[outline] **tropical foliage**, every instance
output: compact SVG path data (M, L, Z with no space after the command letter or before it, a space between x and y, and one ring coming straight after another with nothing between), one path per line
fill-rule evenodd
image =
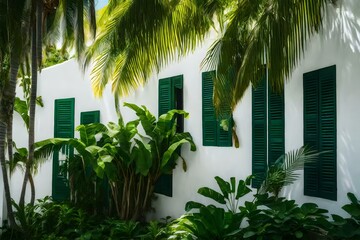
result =
M5 162L5 147L7 144L7 150L10 161L13 156L12 122L15 99L16 82L18 75L18 70L23 68L23 66L29 70L31 64L32 78L30 92L30 99L28 105L30 109L28 129L29 129L29 154L26 164L26 168L24 181L20 199L20 205L24 206L24 197L31 166L33 161L34 151L34 128L35 106L37 99L36 93L37 83L37 73L39 65L41 67L43 36L44 32L47 40L53 39L56 43L60 33L66 35L66 40L63 47L74 46L78 53L84 49L84 16L89 16L89 25L95 34L95 18L94 1L77 1L71 0L51 1L18 0L12 1L0 0L0 22L2 27L0 31L0 69L1 73L0 114L0 160L2 168L4 187L9 218L11 226L16 224L12 213L10 192ZM64 31L56 31L61 27Z
M86 65L93 61L94 65L92 72L92 83L95 95L101 96L106 84L111 83L114 94L122 96L127 94L138 87L146 83L148 79L154 71L158 71L171 60L179 59L181 55L185 55L196 48L199 42L203 41L210 28L214 24L213 18L216 13L220 14L229 1L217 0L194 1L192 0L170 1L147 0L145 4L142 0L129 1L119 0L112 0L103 11L102 16L99 20L99 32L94 43L88 49L85 61Z
M360 236L360 202L356 196L352 193L347 194L349 201L350 199L350 203L343 206L342 209L346 211L350 216L351 217L345 218L344 218L335 214L332 214L334 228L331 231L331 235L335 236L335 239L358 239Z
M48 196L43 199L39 199L34 206L29 204L23 209L18 206L14 203L16 211L16 220L22 225L22 231L17 231L7 228L3 229L0 239L14 240L33 239L56 240L85 239L90 240L109 239L132 239L155 240L168 239L170 228L165 223L153 221L146 224L132 221L127 221L111 218L101 219L95 216L90 215L80 209L65 203L57 203L52 201Z
M123 95L145 83L151 74L159 70L171 61L176 60L192 51L204 40L211 30L216 30L218 38L212 45L203 61L203 68L218 70L215 79L215 105L220 114L224 111L233 110L250 84L257 86L262 78L265 64L268 71L269 82L275 90L282 91L284 83L301 59L311 36L321 30L323 25L323 20L330 3L335 4L336 0L321 0L317 1L307 0L284 1L280 0L273 1L261 0L252 1L248 0L215 0L193 1L188 0L174 1L147 1L145 7L142 0L131 1L113 0L103 11L102 16L99 20L99 33L94 43L87 51L85 63L95 62L92 71L92 83L95 95L101 96L106 84L111 83L114 95Z
M221 192L205 187L199 189L198 193L215 201L222 206L226 206L227 210L223 208L212 205L205 205L197 202L191 201L186 204L185 210L188 212L172 223L173 233L172 237L176 239L327 239L331 239L330 231L334 228L326 214L329 211L319 208L315 203L306 203L300 206L297 205L294 200L289 200L272 196L270 197L268 193L262 194L255 194L253 201L243 201L239 202L240 198L245 196L251 192L250 185L250 176L246 181L240 180L237 185L234 177L228 182L219 177L215 177ZM236 202L236 209L229 208L229 202Z
M69 54L66 50L62 49L57 49L56 46L46 46L44 52L45 53L44 56L42 65L44 68L52 66L63 62L69 59Z
M316 161L319 155L324 152L319 153L315 151L310 149L309 147L304 146L298 149L290 151L282 155L277 159L273 165L268 166L266 174L265 179L261 185L258 192L261 194L267 193L265 192L272 193L277 198L284 187L292 184L298 179L299 175L298 171L303 169L305 164L307 163Z
M287 200L266 194L254 195L254 200L240 203L236 212L212 205L207 206L194 202L187 204L187 208L191 205L191 210L176 220L160 222L154 220L148 223L133 221L125 221L114 218L101 218L97 215L90 215L81 209L65 203L55 203L48 197L40 200L34 205L27 205L24 209L13 203L16 210L16 219L21 225L21 230L4 228L0 239L88 239L92 240L105 239L153 239L157 240L168 239L186 239L190 240L203 239L233 240L238 239L306 239L325 240L358 239L359 233L359 201L352 192L347 194L350 202L342 207L351 217L345 218L333 214L330 221L328 211L320 208L315 203L305 203L300 206L293 200ZM245 181L240 180L237 187L236 193L242 193L244 197L249 191L243 188ZM229 182L217 178L220 185L231 185L233 180ZM221 199L214 195L210 195L211 200ZM233 192L230 187L229 193Z
M154 191L154 187L161 174L170 174L175 167L177 159L181 158L185 167L185 161L181 156L179 150L183 144L189 143L193 152L196 148L191 136L188 132L177 134L175 118L179 115L189 115L185 112L180 110L172 110L160 116L158 120L150 113L146 107L139 107L133 104L125 103L125 105L136 112L138 119L125 124L120 119L118 124L110 123L106 126L100 123L87 125L81 125L77 127L81 139L51 139L38 142L36 151L47 152L57 151L66 145L73 147L79 152L69 159L68 170L73 202L82 205L97 196L104 196L105 192L96 191L91 196L83 193L102 185L99 179L105 179L105 185L109 186L111 197L110 204L119 218L126 220L140 220L144 218L144 214L150 210ZM146 136L139 134L137 126L141 123Z

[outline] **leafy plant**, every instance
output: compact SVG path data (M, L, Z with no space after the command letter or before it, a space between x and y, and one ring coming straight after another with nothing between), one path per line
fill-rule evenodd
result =
M187 202L184 210L189 211L194 209L198 210L192 213L189 212L177 220L173 226L174 230L173 238L178 239L237 239L241 230L240 226L244 218L244 214L239 211L238 206L240 198L251 192L250 183L252 176L250 176L245 180L239 180L237 184L235 177L231 177L229 182L216 175L215 179L219 187L220 192L207 187L203 187L198 190L198 193L217 202L226 206L227 210L211 205L206 206L201 203L192 201Z
M44 53L43 63L42 63L44 68L52 66L63 62L68 60L69 58L69 53L64 49L57 49L56 46L46 46Z
M171 234L171 229L168 224L169 223L161 223L157 221L150 221L145 230L147 232L141 236L143 239L156 240L168 239Z
M15 217L21 228L17 232L13 232L13 229L8 229L1 235L5 239L74 239L82 235L90 226L95 225L90 217L80 209L75 208L67 204L61 204L53 202L50 197L45 197L44 199L40 199L35 205L28 204L23 208L13 202L13 206L16 208Z
M174 232L171 238L180 239L212 239L217 240L236 239L239 235L240 229L240 225L243 219L243 215L239 213L235 213L210 205L208 206L200 206L198 212L192 213L188 213L176 220L173 226Z
M340 216L333 214L332 215L334 228L332 229L331 234L336 239L359 239L360 237L360 202L356 197L354 194L349 192L347 196L350 201L350 203L343 206L342 209L346 211L350 216L350 218L344 218Z
M177 133L175 118L179 115L189 116L186 112L179 110L172 110L160 116L158 120L144 106L140 107L133 104L125 103L125 105L136 112L138 119L125 123L120 119L118 124L110 123L106 126L102 124L81 125L76 128L80 135L80 139L48 139L37 144L38 148L49 154L54 151L58 151L62 147L69 145L76 149L77 153L70 161L70 165L76 166L77 174L69 169L70 181L75 183L83 181L92 174L89 170L94 172L98 178L107 179L115 209L116 215L122 220L141 220L146 212L151 209L151 202L154 191L154 186L161 174L169 174L175 168L178 157L183 160L183 166L186 166L185 160L181 157L179 149L184 143L189 143L192 151L197 150L189 132ZM137 128L140 122L147 136L140 135ZM86 199L84 195L74 199ZM75 193L82 195L80 189ZM76 176L80 176L77 180L73 181Z
M245 181L240 179L236 187L236 181L235 177L231 177L229 183L220 177L216 175L215 179L221 191L221 193L217 191L207 187L203 187L198 190L198 193L215 201L221 204L224 204L228 210L233 213L238 212L239 199L252 191L249 187L252 176L247 177ZM186 204L185 210L188 211L192 209L199 207L204 205L196 202L191 201Z
M274 196L270 197L266 194L257 196L257 200L253 203L246 202L244 207L241 208L241 212L246 216L249 225L242 230L242 235L244 239L316 239L326 235L331 225L327 220L327 215L324 215L329 211L319 208L315 203L305 203L300 207L296 204L294 200L287 200L283 198L278 198Z
M259 189L259 194L263 194L268 192L273 194L274 196L278 197L283 187L293 184L297 180L299 175L296 171L303 169L305 163L311 162L316 160L321 153L318 153L305 146L304 146L296 150L291 151L282 155L277 159L273 165L269 166L267 170L265 179Z

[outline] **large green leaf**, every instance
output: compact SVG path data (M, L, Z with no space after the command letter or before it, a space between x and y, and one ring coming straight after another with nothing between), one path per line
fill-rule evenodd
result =
M20 115L23 120L25 124L27 129L29 129L29 114L28 109L29 109L26 101L21 99L17 97L16 96L14 104L14 108L15 112L16 112Z
M197 202L192 201L188 201L185 206L185 211L187 212L193 209L198 209L202 207L204 207L206 206L202 204Z
M356 218L360 217L360 204L349 204L345 205L341 208L343 209L352 216Z
M150 145L146 144L145 144L141 141L137 139L135 139L136 145L137 143L138 148L135 148L132 150L137 152L135 160L136 166L136 173L140 173L144 176L147 176L152 166L151 152Z
M171 123L175 123L173 120L175 116L179 115L183 115L185 117L183 118L188 118L189 115L190 114L183 110L172 109L174 110L171 110L166 113L162 114L159 118L156 126L162 130L162 132L166 132L169 130L169 126L171 127L173 126L168 124Z
M230 193L231 193L230 184L218 176L216 176L215 179L224 197L224 198L228 198Z
M128 107L136 112L137 115L140 119L141 125L142 125L144 129L146 134L149 136L154 136L154 135L153 131L155 127L155 123L156 119L155 116L150 113L145 106L142 106L142 108L134 104L128 103L124 103L124 106Z
M88 146L87 145L86 150L92 154L94 157L97 153L98 155L98 153L102 148L98 146L94 145L90 146Z
M102 123L92 123L90 124L84 125L80 125L75 129L79 132L80 136L80 140L87 146L94 145L96 144L96 140L95 136L100 133L104 133L108 130L107 129Z
M34 154L35 158L46 158L50 157L53 153L54 152L59 151L62 147L67 145L68 144L70 139L66 138L50 138L52 139L48 139L41 141L35 143L35 149Z
M356 198L355 194L354 194L350 192L348 193L347 194L348 199L352 202L350 203L356 204L360 204L359 200Z
M238 186L236 194L236 199L238 199L242 197L251 192L253 191L248 187L248 186L244 180L240 180L238 184Z
M196 146L190 133L188 132L184 132L182 133L176 133L174 136L171 140L170 144L177 142L183 139L189 140L188 141L190 144L190 150L192 151L196 151Z
M204 196L212 199L217 202L221 204L226 204L226 202L224 196L218 192L210 188L206 187L203 187L198 190L198 193Z
M173 156L173 155L180 146L185 143L190 143L187 139L183 139L170 145L169 147L165 152L161 160L161 167L165 167L168 163L169 161Z

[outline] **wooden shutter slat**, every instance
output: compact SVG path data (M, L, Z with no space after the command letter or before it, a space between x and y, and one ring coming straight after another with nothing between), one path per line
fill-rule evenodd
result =
M320 155L317 162L305 164L304 175L304 194L306 195L324 198L332 200L337 200L336 145L336 67L332 66L304 74L304 144L311 146L313 150L320 151L329 151Z
M160 79L159 82L159 103L158 108L159 106L158 112L159 110L159 116L167 112L172 109L173 109L173 91L172 87L171 78L166 78L164 79Z
M176 76L178 77L160 79L159 82L159 107L158 112L159 116L175 108L175 87L182 89L183 85L183 80L182 76ZM161 194L172 197L172 174L164 174L160 176L155 185L155 193Z
M54 113L54 138L70 138L74 137L74 120L75 98L70 98L68 99L59 99L55 100ZM61 201L68 200L70 195L68 184L68 179L64 176L60 174L59 161L59 152L54 152L53 157L53 163L52 186L52 196L55 201ZM64 147L63 150L63 154L69 155L73 154L73 148Z
M335 200L337 199L337 195L336 152L336 78L336 70L335 66L332 66L319 70L320 98L320 138L321 146L320 144L321 151L328 151L320 156L321 163L320 164L320 173L319 196L328 199Z
M88 111L86 112L81 112L80 117L80 124L86 124L95 123L99 123L100 121L100 111Z
M303 74L304 101L304 144L311 148L313 150L318 151L320 150L319 141L319 133L320 129L318 111L319 113L318 100L319 89L318 76L318 71ZM304 194L311 196L317 196L319 188L319 162L318 161L314 162L305 164L304 169Z
M216 71L209 72L203 72L202 75L202 117L203 123L202 121L203 133L203 146L217 146L217 133L218 135L217 125L218 123L216 119L215 110L213 104L213 78L212 78Z
M285 150L284 121L285 123L284 110L284 94L283 90L281 93L274 92L269 83L268 92L268 138L269 136L268 143L268 164L272 166L280 156L284 154Z
M252 187L259 188L265 177L265 173L267 169L267 120L266 101L267 97L266 88L266 76L262 79L262 83L256 88L257 89L253 88L252 93L252 172L255 177L252 182Z

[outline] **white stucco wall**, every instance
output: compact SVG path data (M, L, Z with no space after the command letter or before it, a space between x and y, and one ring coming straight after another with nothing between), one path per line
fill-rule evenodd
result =
M353 12L360 10L360 1L354 0L338 1L339 6L327 18L337 20L325 26L325 34L316 35L310 42L304 58L294 72L285 87L285 124L286 151L298 148L303 145L303 100L302 77L303 73L336 64L337 74L337 124L338 202L303 196L303 181L302 176L295 185L286 189L284 193L287 197L297 199L300 203L308 201L315 202L334 213L345 215L340 207L347 202L346 193L350 191L360 194L360 183L356 177L360 175L360 164L358 158L360 154L360 112L357 105L360 100L360 60L359 55L360 43L353 38L360 36L358 16L360 12ZM241 148L227 147L202 147L201 73L200 63L213 39L209 37L208 41L194 53L178 62L171 64L157 75L151 78L146 86L138 90L133 95L122 99L125 101L147 106L153 114L157 116L158 90L158 79L182 74L184 78L184 109L190 113L190 118L185 121L185 130L191 133L197 146L197 152L189 152L188 146L184 148L183 154L188 166L188 171L184 173L181 168L181 163L174 171L173 198L160 195L154 205L157 212L149 216L159 218L167 216L177 217L184 212L185 203L190 200L201 201L207 203L205 199L196 193L198 188L203 186L216 187L214 176L244 178L251 174L251 91L247 91L234 113ZM113 99L108 88L102 99L95 99L92 95L88 73L82 74L75 62L71 60L62 64L43 70L39 82L38 95L43 96L45 108L37 108L36 140L53 137L54 99L75 97L75 125L79 125L80 111L101 110L101 122L116 121ZM51 194L51 183L52 165L50 160L43 165L35 179L37 193L36 197L40 198ZM14 125L15 140L18 146L27 146L26 132L20 118L16 115ZM14 199L18 199L22 180L22 174L18 173L13 176L11 185ZM134 116L129 109L121 108L122 112L126 121L133 120Z
M285 133L286 151L298 148L303 144L303 85L302 78L304 73L332 65L336 65L337 103L337 188L338 192L337 196L338 202L317 198L303 196L303 180L302 176L295 185L287 188L285 192L286 196L299 200L299 203L306 202L316 202L322 207L328 209L330 212L344 215L344 211L339 207L349 202L346 195L350 191L358 195L360 194L360 182L358 179L360 172L359 155L360 157L360 112L358 108L358 104L360 100L360 44L359 40L360 32L360 1L354 0L346 0L342 1L338 1L337 8L330 7L329 15L326 19L323 33L312 38L303 59L293 74L285 89Z

